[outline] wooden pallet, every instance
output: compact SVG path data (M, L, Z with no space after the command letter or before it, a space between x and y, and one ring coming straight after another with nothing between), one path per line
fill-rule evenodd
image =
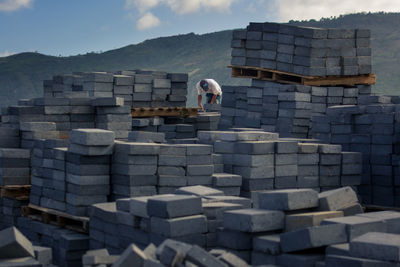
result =
M285 72L269 69L254 67L242 66L229 66L232 70L232 77L243 78L248 78L264 80L277 82L289 84L299 84L313 86L343 86L366 85L372 85L376 83L376 75L372 74L352 76L327 76L319 77L309 76L305 76L297 74Z
M31 219L34 220L64 228L78 232L85 233L89 232L89 217L83 217L75 216L62 212L46 208L41 207L31 204L27 206L22 207L22 215Z
M9 185L1 187L0 188L0 196L6 198L17 199L15 200L25 201L29 200L29 197L31 185Z
M197 112L198 112L197 108L175 107L145 107L141 108L132 108L131 111L131 116L134 117L157 117L155 116L164 117L193 117L197 116Z

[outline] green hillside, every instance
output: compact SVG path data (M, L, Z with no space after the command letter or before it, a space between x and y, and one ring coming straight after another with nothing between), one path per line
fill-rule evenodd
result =
M189 105L195 105L195 90L190 90L198 80L205 77L214 78L222 84L244 84L249 81L230 77L230 69L226 67L230 62L230 44L232 31L228 30L203 35L189 34L154 39L145 41L141 43L102 53L96 53L67 57L58 57L48 56L36 53L24 53L0 59L0 106L13 105L21 98L39 97L42 93L42 80L50 79L53 75L78 71L112 71L130 69L147 69L162 70L170 72L186 72L190 74L189 87ZM400 13L374 13L370 14L354 14L316 21L290 22L291 24L333 28L337 27L348 28L370 28L372 32L373 62L373 72L377 74L378 79L374 91L385 94L398 94L397 86L400 82L400 75L398 75L400 64L399 58L400 50L400 30L397 26L400 21Z

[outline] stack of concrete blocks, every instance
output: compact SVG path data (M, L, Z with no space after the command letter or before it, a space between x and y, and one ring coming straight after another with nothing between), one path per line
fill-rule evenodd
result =
M66 195L66 211L70 214L80 216L87 216L87 207L93 204L106 202L107 198L110 193L109 183L110 179L111 154L113 153L115 135L114 132L100 129L77 129L70 132L70 143L68 147L66 167L67 186Z
M327 107L338 105L357 104L359 95L361 97L370 93L370 86L357 86L365 89L361 89L354 87L349 88L341 87L320 87L278 83L253 79L250 87L238 86L223 86L224 96L222 103L221 117L219 125L219 129L227 129L233 127L244 127L261 128L266 131L277 132L283 137L289 137L306 138L311 136L310 131L312 127L312 118L319 115L325 115Z
M52 263L58 266L63 266L67 267L74 266L80 266L82 256L89 248L89 236L85 234L79 233L69 230L29 219L25 217L20 217L18 220L18 229L34 244L38 246L48 247L51 248L52 256Z
M180 107L184 107L186 106L187 96L187 90L188 74L184 73L170 73L166 75L168 76L167 77L171 82L171 92L167 97L167 102L171 103L172 106Z
M43 117L42 122L52 122L56 124L56 131L69 131L71 128L71 115L70 117L71 110L70 99L63 97L55 97L53 98L38 98L32 99L33 103L33 106L43 107Z
M398 172L398 162L395 157L396 139L397 134L396 129L398 122L396 115L396 105L391 103L391 98L384 96L362 96L358 106L333 106L328 108L327 115L313 117L313 136L334 144L342 144L343 150L358 152L362 153L362 166L359 158L350 157L343 161L342 177L358 180L358 178L353 175L362 168L361 186L359 186L359 193L362 197L362 201L365 203L388 206L398 205L398 195L396 189L396 175ZM353 177L344 177L350 175ZM345 162L350 159L349 163Z
M320 157L319 162L319 168L320 186L322 191L324 191L338 187L340 187L341 181L341 170L342 158L341 151L342 149L340 145L335 145L319 144L319 153Z
M20 137L19 130L15 128L7 127L0 127L0 137L1 135L0 142L0 147L3 148L19 148L20 146Z
M16 227L11 227L0 231L0 236L1 240L0 245L0 266L33 266L37 267L44 266L48 266L52 260L51 249L49 248L34 246Z
M271 150L274 154L274 160L272 164L275 168L273 173L274 175L274 183L273 185L275 189L298 188L297 179L299 166L298 165L298 153L299 147L298 141L276 141L274 145L275 145L275 150Z
M211 145L191 144L180 144L176 145L164 145L160 146L160 150L158 166L158 174L159 178L158 185L158 194L174 193L177 188L189 185L212 185L212 175L214 172L213 158L212 157L213 149Z
M135 131L146 131L157 132L159 127L162 127L160 126L164 125L164 118L160 117L148 117L144 118L132 118L132 130Z
M114 131L116 139L127 139L129 132L132 128L132 119L130 113L130 106L124 106L124 99L119 97L111 97L109 98L97 98L92 101L92 105L96 108L96 118L95 116L96 124L96 128Z
M115 149L112 160L111 180L112 192L112 199L116 199L129 197L154 195L157 194L157 189L158 179L157 175L158 161L158 155L160 152L160 145L153 143L127 142L118 141L115 145Z
M113 97L113 79L114 81L113 74L112 74L104 72L93 72L89 73L84 73L83 76L83 91L85 91L89 93L89 97Z
M21 142L21 148L33 149L34 145L36 139L55 139L59 138L59 134L56 130L56 124L52 122L20 122Z
M198 113L197 117L196 118L196 122L195 124L196 130L217 130L218 128L220 116L220 112L208 112L206 113Z
M70 129L85 128L95 128L95 108L91 104L91 98L87 97L81 97L77 98L70 98L70 114L69 112L70 118Z
M12 198L1 197L0 200L0 230L4 229L5 228L17 225L17 222L18 218L22 216L22 207L27 205L30 202L26 200L19 200Z
M187 139L194 138L196 135L196 129L195 125L191 124L174 124L171 123L169 124L165 124L158 127L158 131L161 132L165 133L165 135L166 139L170 140L171 139Z
M37 140L35 142L35 146L32 153L32 184L30 196L30 203L47 208L63 211L66 211L66 183L65 170L66 166L65 159L66 148L60 146L66 146L65 141Z
M45 98L60 97L88 97L89 95L88 91L83 91L84 77L83 79L82 73L78 73L74 74L66 74L53 76L52 80L43 80L43 95Z
M90 249L96 249L105 248L113 254L117 254L121 253L120 244L122 237L125 236L126 232L119 232L119 225L117 215L117 210L115 202L105 203L95 204L90 207L89 216L90 214L89 236L90 234ZM132 225L134 221L132 216Z
M320 192L320 183L319 168L320 158L318 144L308 143L298 143L298 150L297 159L298 165L297 188L310 188Z
M135 78L134 75L114 75L113 96L116 97L123 98L124 100L125 105L130 106L132 106L133 100L133 94Z
M400 236L399 234L393 234L374 232L370 232L354 239L347 244L328 247L325 262L325 266L343 266L347 264L352 264L377 266L382 265L393 266L398 265L400 261L397 252L393 253L387 251L390 249L394 249L390 251L398 250L398 244Z
M15 185L30 185L30 162L31 154L29 149L7 148L0 148L0 186Z
M307 76L325 76L354 75L367 74L371 73L371 63L370 30L360 29L328 29L303 27L273 23L250 23L245 30L237 30L233 32L232 46L232 59L231 64L237 66L248 66L265 68Z

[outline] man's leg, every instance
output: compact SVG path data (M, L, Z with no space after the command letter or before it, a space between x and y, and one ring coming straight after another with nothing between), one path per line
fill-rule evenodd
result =
M210 104L213 96L215 95L212 93L206 93L207 103Z

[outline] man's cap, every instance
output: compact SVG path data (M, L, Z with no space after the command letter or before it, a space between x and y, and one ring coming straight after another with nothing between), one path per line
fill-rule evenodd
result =
M200 82L200 86L204 91L208 91L209 89L209 85L207 81L205 80L201 80Z

